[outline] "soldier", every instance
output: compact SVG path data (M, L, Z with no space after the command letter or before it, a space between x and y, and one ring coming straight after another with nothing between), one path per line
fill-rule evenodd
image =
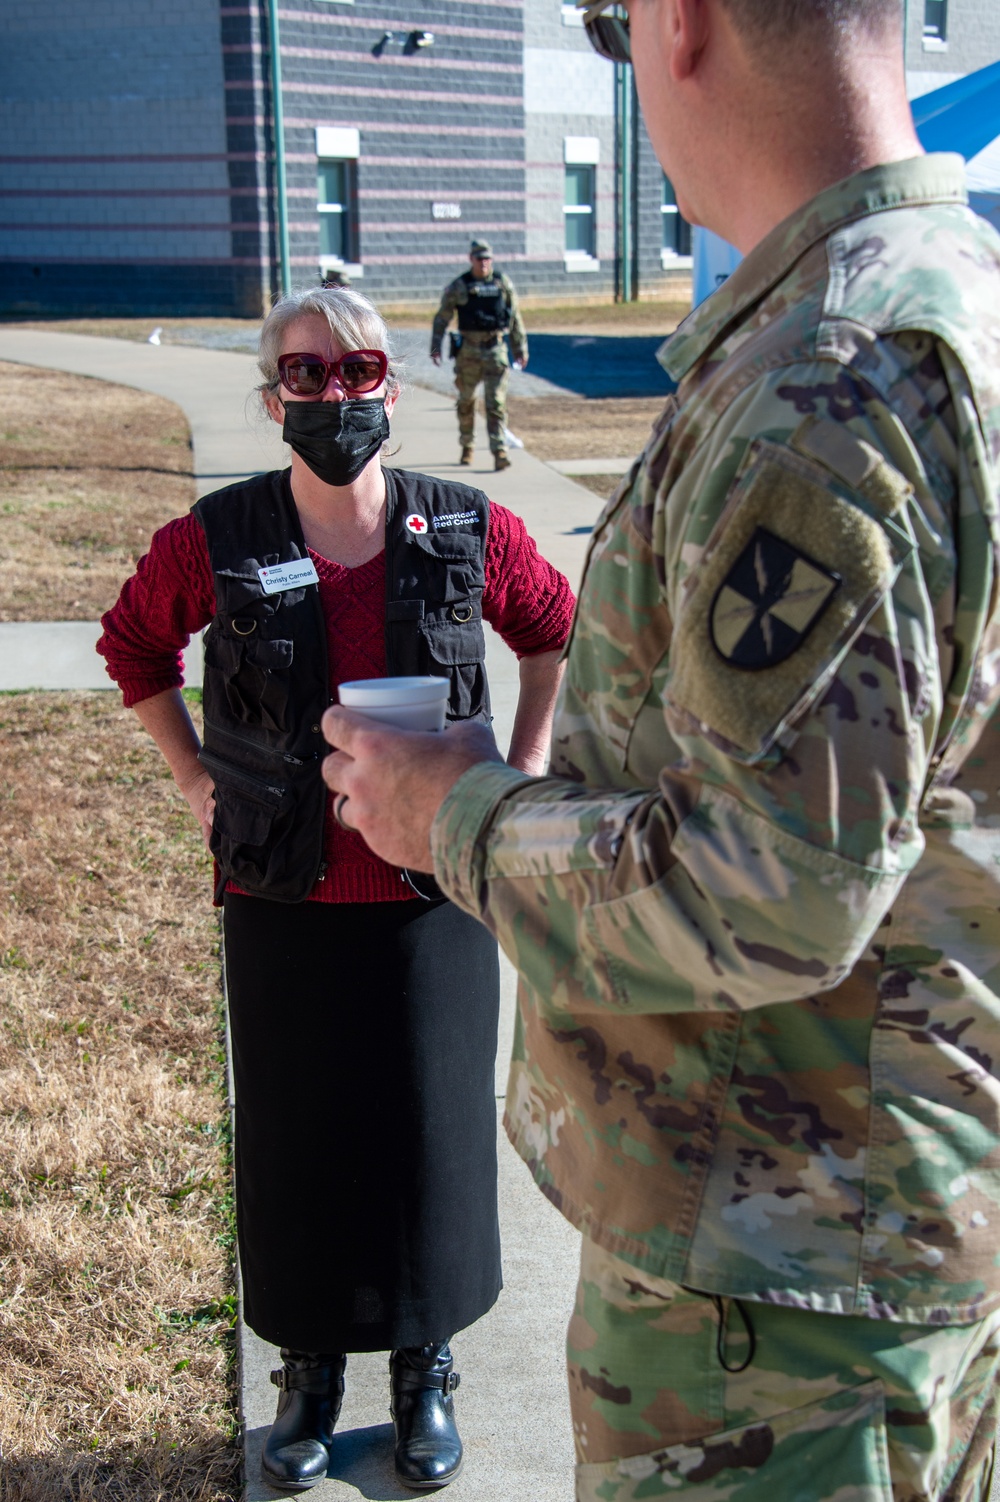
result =
M739 246L746 260L671 338L660 356L679 386L596 528L585 572L546 778L528 779L501 765L483 731L410 739L329 710L327 773L368 842L393 863L430 866L451 898L490 927L521 972L520 1017L508 1096L507 1129L549 1199L584 1233L581 1274L568 1345L579 1502L974 1501L990 1489L1000 1355L1000 569L1000 239L968 210L960 158L921 155L906 100L897 0L626 0L624 18L600 0L585 16L595 47L622 62L631 54L648 133L686 216Z
M457 403L462 466L471 464L473 458L475 397L479 384L483 383L489 440L497 472L511 465L505 448L506 406L509 365L504 335L509 333L516 369L524 368L528 359L527 337L513 285L504 272L493 269L492 248L486 241L474 240L470 248L470 270L446 286L432 328L431 359L440 366L442 338L455 311L458 315L458 335L452 335L453 347L457 347L455 358L455 383L459 393Z

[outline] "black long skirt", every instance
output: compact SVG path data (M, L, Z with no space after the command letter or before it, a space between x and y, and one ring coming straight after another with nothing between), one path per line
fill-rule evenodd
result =
M500 1293L494 1070L498 1015L498 958L492 936L448 901L288 905L227 893L224 904L224 932L236 1093L235 1153L237 1220L247 1322L261 1337L281 1347L324 1352L385 1350L443 1340L485 1314Z

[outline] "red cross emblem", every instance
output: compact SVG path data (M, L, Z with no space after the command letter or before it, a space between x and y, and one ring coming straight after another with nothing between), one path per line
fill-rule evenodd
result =
M407 529L414 533L421 534L427 531L428 524L425 518L418 514L414 513L407 516L405 520L405 525Z

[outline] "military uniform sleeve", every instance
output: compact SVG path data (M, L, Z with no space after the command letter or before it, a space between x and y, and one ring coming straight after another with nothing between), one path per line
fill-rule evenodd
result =
M468 300L466 288L461 278L457 278L446 287L443 293L440 305L433 321L431 344L431 356L440 354L444 335L457 308L464 305Z
M761 381L676 470L664 433L598 527L585 576L554 739L554 777L530 780L504 767L475 767L460 780L439 812L432 836L438 880L455 901L488 924L529 982L564 973L580 1006L633 1013L751 1008L812 995L836 986L859 960L924 846L916 814L942 713L940 612L950 597L945 554L932 592L921 566L909 516L910 481L880 448L895 419L859 400L853 422L802 418L801 386L789 372Z
M503 281L507 295L510 312L509 336L512 354L515 360L528 360L528 340L515 289L510 279L504 273Z

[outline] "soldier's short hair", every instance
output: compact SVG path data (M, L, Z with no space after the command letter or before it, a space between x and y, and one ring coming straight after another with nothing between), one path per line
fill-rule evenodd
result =
M750 44L765 43L783 45L789 37L808 28L818 29L831 35L848 34L857 30L876 34L902 16L902 0L721 0L739 31Z
M288 294L277 301L262 324L258 352L258 366L263 379L258 389L262 399L275 394L280 386L277 363L287 328L299 317L315 314L326 320L333 336L345 351L360 349L383 350L389 358L386 386L389 392L399 392L402 384L387 325L373 303L354 288L338 286L308 289Z

